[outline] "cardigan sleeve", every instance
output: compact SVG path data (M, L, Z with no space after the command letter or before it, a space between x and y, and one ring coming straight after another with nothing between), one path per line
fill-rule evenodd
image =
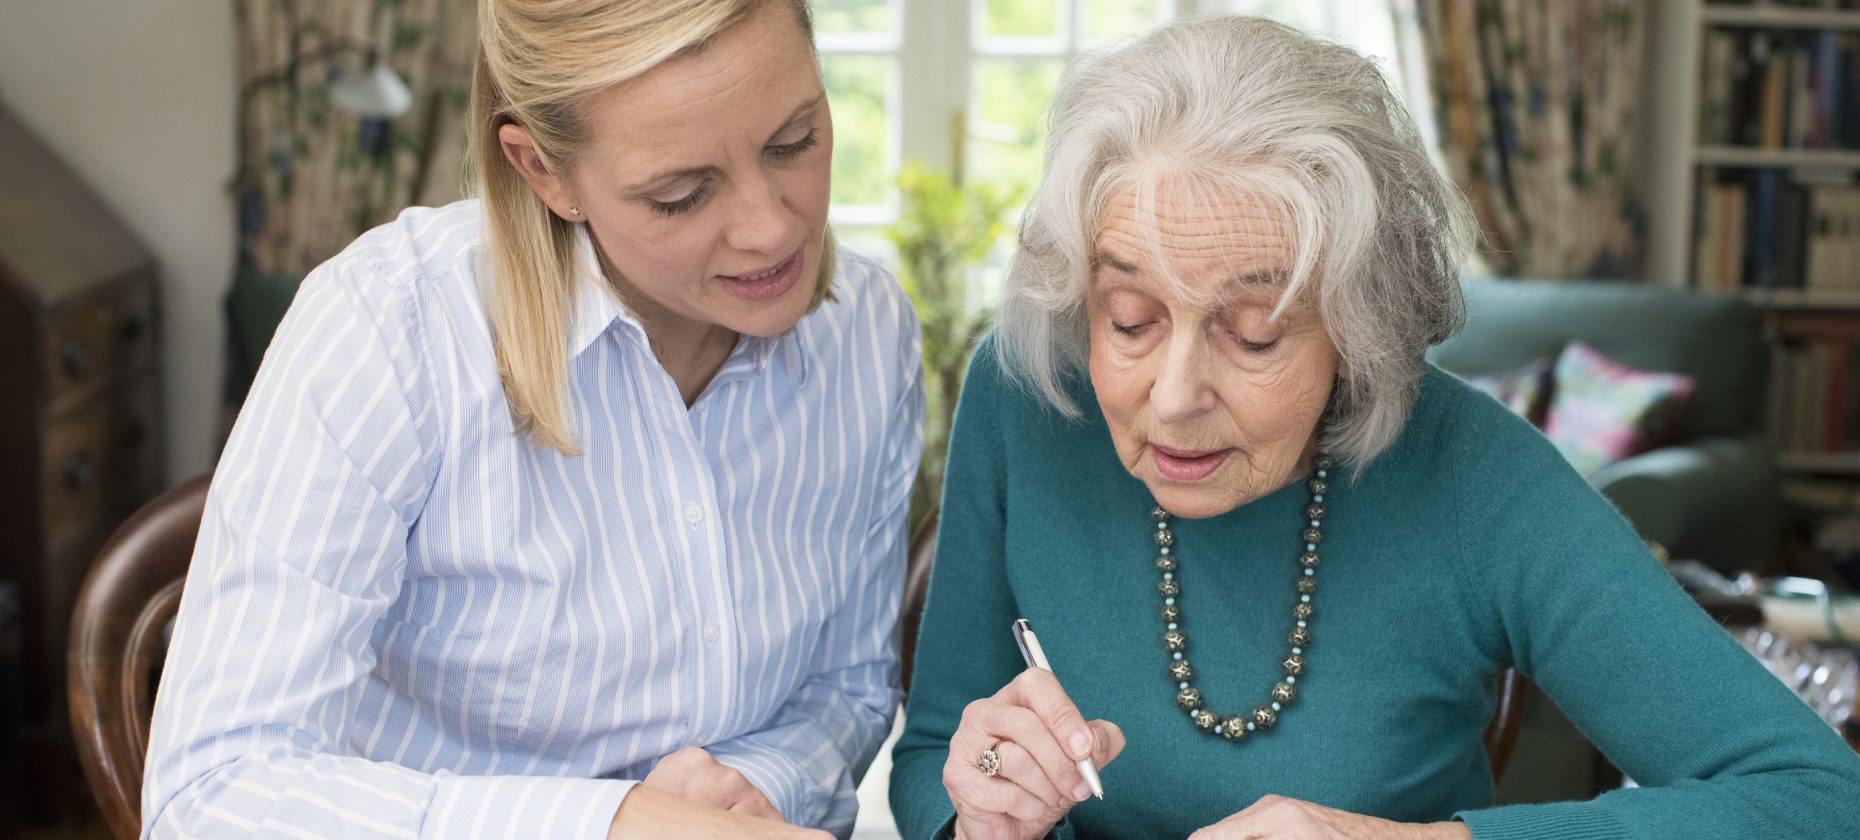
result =
M934 569L918 638L911 691L906 701L906 725L895 748L889 797L901 836L909 840L948 837L955 812L941 781L949 743L968 702L991 696L1020 673L1024 666L1007 630L1018 613L1005 571L1006 497L1009 461L999 392L1014 385L1003 381L991 340L984 340L970 363L953 424L943 492ZM1070 840L1069 826L1062 821L1051 836Z
M1521 423L1464 415L1450 442L1464 575L1488 592L1490 620L1514 666L1535 681L1602 752L1641 787L1609 792L1587 802L1517 805L1457 813L1478 840L1525 838L1860 837L1860 757L1690 600L1617 512L1538 433Z

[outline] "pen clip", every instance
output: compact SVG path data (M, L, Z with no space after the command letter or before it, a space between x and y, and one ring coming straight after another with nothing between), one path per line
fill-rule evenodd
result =
M1025 633L1031 632L1031 624L1025 619L1017 619L1013 624L1013 636L1025 663L1029 667L1037 667L1036 660L1028 646Z

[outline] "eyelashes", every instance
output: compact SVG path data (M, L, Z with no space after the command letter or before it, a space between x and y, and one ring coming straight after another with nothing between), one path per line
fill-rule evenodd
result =
M1256 342L1247 340L1237 335L1228 334L1246 352L1256 354L1265 354L1276 348L1279 344L1279 339L1263 342ZM1111 320L1110 325L1113 331L1125 337L1137 337L1154 323L1146 322L1126 325Z
M648 199L647 203L654 211L662 216L674 216L687 213L696 208L709 194L711 190L710 181L705 181L685 197L672 202L662 202Z
M669 202L646 199L647 204L654 212L663 217L677 216L693 211L709 197L714 188L711 181L706 180L685 197ZM777 163L786 162L798 157L819 146L819 128L811 128L805 136L796 142L765 147L764 153Z
M819 129L815 127L810 129L808 133L800 140L793 143L766 147L765 152L777 160L784 161L798 156L816 147L819 142Z

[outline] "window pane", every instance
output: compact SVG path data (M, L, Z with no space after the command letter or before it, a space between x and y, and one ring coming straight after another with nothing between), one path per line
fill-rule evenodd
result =
M1082 0L1080 31L1083 42L1092 43L1143 33L1164 19L1168 0Z
M986 37L1028 37L1051 38L1058 37L1058 23L1057 0L980 0L981 12L983 23L982 34Z
M896 71L895 58L888 56L822 54L822 68L834 123L835 145L832 166L832 202L837 205L884 205L891 190L894 137L890 118Z
M893 3L888 0L814 0L812 5L815 30L818 35L867 34L889 34L895 31L895 12Z
M1021 189L1022 196L1028 195L1039 176L1045 131L1045 107L1064 62L1054 59L979 59L974 63L966 177Z
M1327 2L1314 3L1309 0L1229 0L1229 8L1239 12L1266 17L1304 29L1322 31L1328 22L1331 3ZM1358 1L1355 5L1368 5Z

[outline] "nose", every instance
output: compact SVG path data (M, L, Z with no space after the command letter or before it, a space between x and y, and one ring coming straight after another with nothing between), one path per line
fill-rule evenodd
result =
M1152 386L1150 397L1152 411L1159 422L1168 425L1190 422L1215 409L1218 401L1209 373L1208 354L1211 350L1203 338L1188 333L1173 336L1164 352L1161 367Z
M725 242L733 249L767 255L775 259L786 258L786 248L791 244L789 217L776 185L771 179L763 178L746 184L737 192L734 209L725 231Z

